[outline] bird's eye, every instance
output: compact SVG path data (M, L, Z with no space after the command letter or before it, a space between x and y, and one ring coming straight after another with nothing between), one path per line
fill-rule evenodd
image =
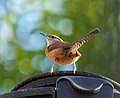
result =
M54 36L51 37L54 38Z

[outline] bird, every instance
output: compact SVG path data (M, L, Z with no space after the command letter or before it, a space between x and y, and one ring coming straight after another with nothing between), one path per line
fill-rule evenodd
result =
M54 64L59 64L57 65L65 66L69 64L73 64L74 67L73 72L74 74L76 71L76 61L78 61L82 55L81 54L78 50L81 46L92 38L97 34L100 32L99 28L95 28L86 35L78 40L71 43L64 41L59 37L55 35L51 34L45 34L41 32L40 33L41 35L45 37L47 43L47 47L45 51L46 56L50 59L53 63L50 69L50 73L53 73Z

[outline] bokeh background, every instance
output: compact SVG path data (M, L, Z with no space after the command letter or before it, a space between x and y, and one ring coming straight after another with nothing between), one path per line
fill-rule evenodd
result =
M72 42L78 40L83 36L96 27L100 27L101 33L88 42L79 49L82 55L81 59L77 63L77 69L81 71L93 72L99 74L106 76L120 83L120 0L0 0L0 95L11 90L16 84L25 79L31 76L41 73L48 72L50 67L51 67L52 63L45 55L46 42L44 38L38 32L43 32L47 34L54 34L61 37L64 41ZM72 70L74 65L70 65L63 67L56 65L54 70L58 71L59 70Z

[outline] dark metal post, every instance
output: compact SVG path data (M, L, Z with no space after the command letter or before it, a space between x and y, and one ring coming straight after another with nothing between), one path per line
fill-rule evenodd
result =
M120 98L120 84L112 80L102 76L91 73L85 72L81 72L77 71L74 75L72 71L58 71L60 72L55 72L51 75L50 73L39 74L35 76L29 78L16 85L11 91L11 92L0 95L0 98Z

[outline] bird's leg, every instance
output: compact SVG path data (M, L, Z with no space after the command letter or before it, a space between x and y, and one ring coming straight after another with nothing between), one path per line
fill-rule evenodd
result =
M73 65L74 65L73 73L75 74L76 70L76 65L74 61Z
M54 63L53 63L50 69L50 73L52 74L53 73Z

